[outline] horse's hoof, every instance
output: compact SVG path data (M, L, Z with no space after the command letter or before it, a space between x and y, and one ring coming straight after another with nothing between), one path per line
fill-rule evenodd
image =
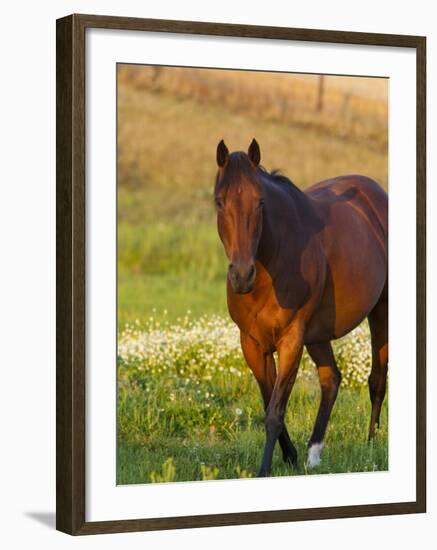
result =
M308 451L307 466L308 469L312 469L317 467L320 466L321 461L321 457L320 456L323 445L322 443L314 443L309 447Z
M261 469L258 474L257 476L258 478L262 478L269 477L270 473L271 472L264 471L266 470Z

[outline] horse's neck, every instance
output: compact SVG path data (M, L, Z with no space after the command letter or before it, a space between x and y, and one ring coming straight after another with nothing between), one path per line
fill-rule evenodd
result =
M298 262L302 251L309 239L317 230L317 217L310 198L294 186L287 188L286 183L280 184L273 181L266 181L263 186L265 197L265 209L263 219L263 226L257 256L266 268L270 265L285 262L291 267L290 263Z

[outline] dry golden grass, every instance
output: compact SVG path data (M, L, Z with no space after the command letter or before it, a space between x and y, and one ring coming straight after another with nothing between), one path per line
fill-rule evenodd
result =
M215 152L218 141L223 137L231 150L245 150L254 136L260 143L263 163L267 169L279 169L303 189L316 181L343 174L360 173L371 177L387 187L387 149L380 144L387 141L387 125L382 128L377 143L346 137L316 126L291 123L247 109L235 110L217 101L200 101L186 92L171 93L140 84L150 79L150 67L128 68L121 69L118 91L118 113L119 187L134 190L148 190L147 205L143 201L140 216L146 215L145 209L149 209L152 217L161 208L162 193L166 193L166 211L175 216L186 201L196 200L199 206L210 200L216 167ZM134 201L120 213L135 218L136 201Z
M119 83L123 86L169 94L176 98L187 99L203 105L225 107L234 113L255 115L263 120L278 122L285 125L316 129L325 133L361 143L370 148L382 150L387 148L388 81L384 79L353 77L323 76L323 94L319 86L321 77L314 75L227 70L177 68L179 67L119 66Z

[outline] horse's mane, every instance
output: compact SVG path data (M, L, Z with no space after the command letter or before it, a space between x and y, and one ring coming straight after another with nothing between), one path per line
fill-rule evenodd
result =
M279 169L275 169L269 172L268 170L263 167L262 165L257 166L264 176L271 181L277 184L290 187L294 190L302 194L302 192L289 178L282 174Z

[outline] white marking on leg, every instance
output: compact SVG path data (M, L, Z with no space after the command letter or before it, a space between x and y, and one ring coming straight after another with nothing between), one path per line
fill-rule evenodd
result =
M307 464L308 468L313 468L319 466L321 461L320 455L323 445L323 443L314 443L316 444L312 444L308 451L308 457Z

